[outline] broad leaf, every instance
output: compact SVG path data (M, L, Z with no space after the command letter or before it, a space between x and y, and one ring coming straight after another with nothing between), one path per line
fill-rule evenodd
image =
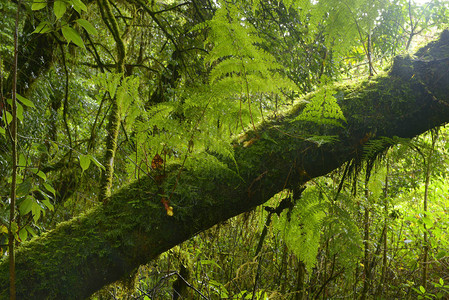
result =
M16 106L17 108L16 113L17 119L20 119L18 120L23 121L23 107L20 103L16 102Z
M94 156L90 155L89 156L91 160L99 169L104 170L105 170L105 168Z
M81 37L78 32L74 29L66 25L61 28L63 36L67 41L68 43L72 42L78 46L82 48L85 48L83 41Z
M32 188L32 183L30 178L28 178L25 180L17 186L16 191L18 197L24 196L29 194Z
M8 234L8 232L9 232L7 227L5 225L1 225L0 228L0 233L4 233Z
M39 23L39 24L36 28L32 33L40 33L42 34L47 32L51 30L52 29L51 24L47 21L43 21Z
M22 242L27 240L28 234L27 230L25 228L21 228L23 229L19 230L18 236L19 236L20 241L22 241Z
M54 210L54 206L53 205L50 201L49 199L45 199L41 201L50 211L53 211Z
M47 183L43 183L43 184L47 191L48 191L54 195L54 196L56 195L56 191L55 190L51 185Z
M25 227L26 229L33 237L37 236L37 234L34 229L30 226L27 226Z
M91 23L84 19L79 19L75 21L81 26L91 35L97 35L98 33L96 29Z
M28 107L30 107L34 108L35 106L33 102L22 96L18 94L16 94L17 99L24 105Z
M66 11L67 7L66 3L63 1L55 1L54 4L54 13L57 19L59 19L63 16Z
M31 211L33 215L34 222L37 222L39 219L41 214L42 208L37 201L33 201L31 207Z
M14 234L16 234L18 230L18 226L17 222L13 221L11 224L11 232Z
M32 208L33 202L35 202L35 199L30 196L28 197L27 197L21 202L19 206L19 210L22 216L30 212Z
M10 114L7 110L5 113L6 113L6 120L7 124L11 123L12 119L12 117L11 112Z
M90 155L80 155L79 157L80 165L83 171L87 170L89 168L91 160L90 157Z
M45 0L34 0L32 5L31 9L35 11L35 10L39 10L45 8L47 5L47 1Z
M79 13L81 13L81 11L86 11L87 13L87 8L85 4L80 0L71 0L70 2L72 3L75 10Z

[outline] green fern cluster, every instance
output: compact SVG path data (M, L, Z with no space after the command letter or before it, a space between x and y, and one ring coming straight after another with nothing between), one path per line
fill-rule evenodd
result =
M198 83L194 86L185 85L173 92L167 102L158 104L148 109L136 126L137 144L145 144L149 154L141 153L138 159L142 160L162 151L168 151L172 157L182 158L186 156L190 158L202 151L207 150L227 156L232 156L232 150L229 145L230 136L248 128L251 124L253 128L271 108L285 102L287 92L290 96L297 88L291 80L282 75L283 66L277 62L274 56L263 48L264 41L253 24L247 20L244 3L237 1L225 1L219 0L213 18L194 27L192 31L206 31L208 36L205 46L209 53L204 57L205 65L209 72L208 82ZM296 120L308 121L316 125L323 125L344 127L346 120L336 100L343 95L330 88L323 88L311 97L306 107ZM300 1L290 0L282 4L293 9L300 9L301 13L314 12L310 18L329 21L333 16L347 12L348 7L360 7L350 4L355 0L332 6L332 10L322 1ZM320 145L334 141L336 136L309 136L311 141ZM254 4L254 10L261 6L257 0Z
M320 191L315 187L309 187L304 191L302 196L293 209L289 219L288 212L282 213L280 217L273 222L274 227L282 232L286 244L289 248L306 266L307 270L311 271L315 264L318 251L320 245L322 228L328 209L328 202L322 197Z
M360 245L363 245L360 229L353 214L353 200L347 196L346 203L336 202L330 204L329 213L325 221L326 227L324 238L329 241L328 257L335 257L338 262L343 266L347 266L346 270L352 270L352 267L355 265L362 254L362 249ZM342 194L338 197L343 198Z
M341 94L337 93L330 88L322 88L311 97L304 110L298 116L295 120L307 121L312 122L316 124L324 124L343 127L346 120L342 111L337 102L337 98L342 96Z
M215 88L217 92L223 91L225 95L234 94L240 91L244 93L266 93L277 92L283 88L293 88L293 84L287 79L280 76L276 71L284 68L275 61L274 57L259 46L262 41L253 25L245 21L245 17L240 11L236 5L229 3L223 2L221 7L217 11L213 19L208 23L211 29L209 42L214 46L206 58L206 62L213 66L210 75L210 82Z
M116 98L120 112L121 121L123 121L126 127L132 127L136 118L144 108L138 92L140 82L138 77L132 76L124 77L123 74L111 73L100 73L92 78L93 82L102 93L97 94L98 101L101 102L101 99L106 91L110 98Z
M343 265L352 267L362 253L361 244L362 246L361 234L353 216L353 202L350 197L340 196L342 202L331 201L322 191L322 189L317 185L306 188L302 195L291 212L283 212L279 218L273 220L273 225L275 229L280 231L287 246L306 266L307 270L311 271L317 261L317 257L324 240L329 241L326 255L333 257Z
M388 1L384 0L377 1L371 0L347 0L343 1L315 0L290 0L291 7L302 10L306 14L310 16L309 22L310 26L309 30L312 32L318 32L323 26L325 29L325 34L331 38L326 39L326 46L330 48L334 51L335 56L345 55L353 47L360 42L364 43L366 36L375 27L376 21Z
M211 67L209 80L210 84L210 93L213 98L213 105L222 104L226 106L238 104L238 111L242 126L249 121L254 124L274 99L284 99L283 92L295 89L294 83L279 73L283 66L276 62L275 57L260 47L262 40L253 25L247 21L244 14L238 5L225 1L219 1L219 7L212 20L205 22L210 30L208 43L212 48L205 59L207 65Z

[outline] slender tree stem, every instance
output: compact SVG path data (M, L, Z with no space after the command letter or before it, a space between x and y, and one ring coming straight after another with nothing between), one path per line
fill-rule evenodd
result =
M389 184L389 179L390 165L389 158L387 155L386 168L385 182L384 189L384 210L385 216L384 214L383 243L382 266L381 276L379 284L378 293L379 296L382 297L384 292L384 285L386 277L387 265L387 259L388 243L387 239L388 217L389 219L388 212L388 206Z
M10 205L9 228L9 232L8 236L9 240L9 263L10 285L10 299L16 299L16 288L15 283L16 279L15 268L15 236L17 229L17 225L15 219L16 194L17 172L17 105L16 101L17 97L16 93L17 91L17 78L18 56L18 26L21 1L19 0L17 6L17 11L15 23L14 42L14 57L13 72L12 95L12 120L10 126L10 133L12 145L12 178L11 182Z
M106 150L104 160L105 170L101 180L100 187L99 200L104 201L110 195L114 170L114 163L117 146L118 135L120 124L120 120L119 109L116 97L114 95L110 95L111 97L112 105L109 117L109 122L107 127ZM117 73L121 75L124 71L124 62L126 53L124 43L120 35L118 24L116 19L112 12L109 0L98 0L100 10L103 20L111 32L116 43L117 55Z
M430 180L431 174L432 158L435 148L436 141L438 137L438 131L431 131L432 144L428 154L426 161L425 186L425 191L424 195L423 204L424 217L426 217L428 208L428 199ZM424 229L423 242L424 244L423 251L424 249L422 265L423 263L422 276L422 285L425 289L427 285L428 273L428 260L429 242L428 238L427 227L424 222Z
M370 271L369 255L370 251L369 246L370 216L369 207L370 207L369 200L369 192L368 183L369 181L367 176L365 183L365 187L364 191L365 195L365 201L364 224L364 285L362 294L361 299L366 299L370 285L370 275L371 269Z

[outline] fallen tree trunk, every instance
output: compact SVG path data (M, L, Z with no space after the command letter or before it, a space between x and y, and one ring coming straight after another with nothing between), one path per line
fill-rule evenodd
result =
M347 122L345 127L318 125L296 120L303 106L299 105L280 118L262 124L256 132L250 132L235 144L234 152L235 161L220 157L214 167L197 167L179 172L179 166L171 166L164 179L158 183L149 176L123 188L108 199L106 203L76 218L60 224L54 229L22 245L16 253L17 297L27 299L79 299L87 297L105 285L121 278L165 251L213 225L260 205L282 190L303 184L312 178L326 174L352 159L361 160L363 156L363 147L370 140L395 136L410 138L449 121L449 32L444 32L438 41L431 43L417 53L418 59L398 56L389 74L354 86L343 86L335 89ZM8 265L5 259L0 266L0 294L2 299L8 297ZM339 140L319 146L305 139L307 135L337 135ZM167 191L175 215L169 217L161 203L163 191Z

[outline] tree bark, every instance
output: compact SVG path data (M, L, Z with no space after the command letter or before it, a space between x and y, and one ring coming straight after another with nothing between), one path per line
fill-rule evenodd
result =
M161 253L216 224L262 204L279 191L303 184L312 178L326 174L350 160L361 161L365 158L363 148L371 139L380 141L379 151L391 145L385 138L399 137L410 138L449 121L449 32L445 31L439 40L430 44L419 51L415 60L408 57L397 57L390 73L357 85L338 87L339 103L348 121L344 128L295 121L295 117L302 111L303 105L299 104L283 116L260 125L257 133L249 132L234 144L234 160L216 156L221 163L209 168L199 167L179 171L180 166L174 165L170 166L162 183L155 183L151 174L123 188L109 198L107 202L74 219L60 224L54 229L22 245L16 252L16 275L17 295L18 299L81 299L155 258ZM0 298L7 298L9 286L7 261L3 260L0 266ZM338 141L319 146L303 138L309 135L338 135ZM169 196L174 215L168 216L161 201L161 190L174 191Z

